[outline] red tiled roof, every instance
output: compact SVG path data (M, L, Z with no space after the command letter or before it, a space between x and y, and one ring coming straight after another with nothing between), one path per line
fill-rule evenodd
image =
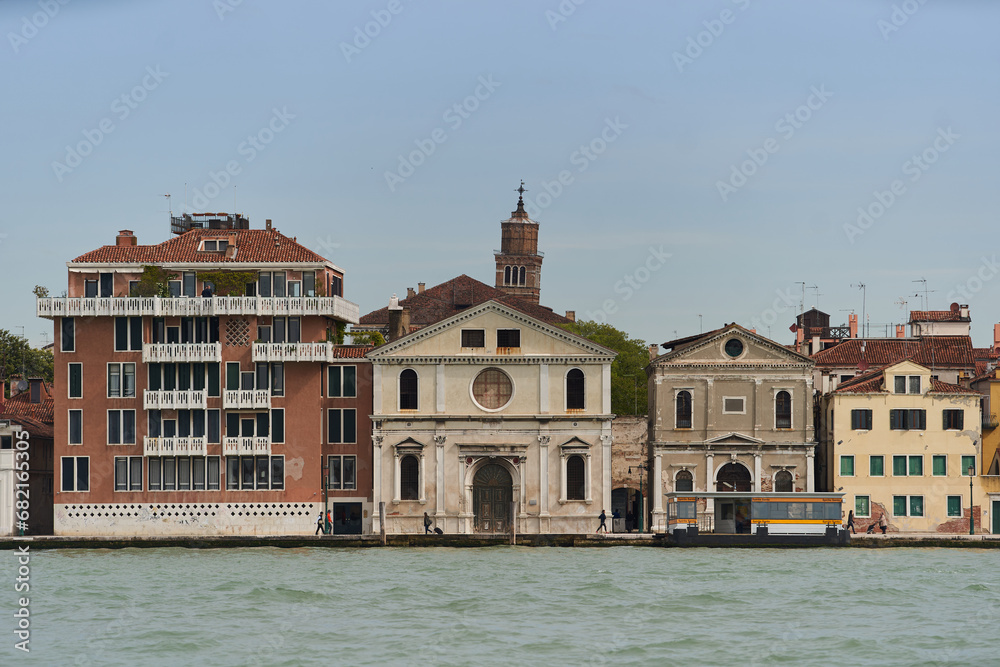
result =
M879 393L883 392L884 369L878 369L852 378L839 384L834 393Z
M977 391L957 385L943 382L931 377L932 387L929 393L963 394L980 394Z
M44 394L40 403L34 404L30 402L30 392L26 391L13 397L4 399L4 403L0 410L0 418L20 424L27 427L31 435L52 438L53 434L54 410L54 400L50 392L51 387L43 384Z
M133 263L152 264L174 262L201 262L214 264L240 262L272 262L276 263L307 262L324 263L326 259L276 230L256 229L224 230L196 229L158 244L129 246L106 245L77 257L73 262L80 263ZM233 257L226 257L226 253L198 251L202 238L225 239L235 234L237 251Z
M944 310L937 310L935 311L910 311L910 322L955 322L970 321L970 317L962 317L960 311Z
M1000 359L1000 352L991 347L982 348L974 347L973 349L976 360L996 360Z
M935 336L918 339L847 339L831 347L815 353L812 357L818 368L850 367L857 366L863 362L871 366L885 367L908 358L919 364L930 368L939 367L961 368L971 371L975 368L975 357L969 336Z
M463 274L441 284L427 289L423 292L399 301L399 306L410 309L410 327L412 331L431 325L466 309L493 300L499 302L534 318L550 324L557 325L571 323L569 319L557 314L549 308L524 301L516 297ZM389 319L387 306L360 317L360 326L387 326Z

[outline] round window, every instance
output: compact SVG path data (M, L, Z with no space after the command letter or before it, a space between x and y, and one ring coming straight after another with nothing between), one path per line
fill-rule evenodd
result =
M492 410L502 408L510 401L513 391L513 385L508 375L499 369L495 368L489 368L480 372L474 381L472 389L473 396L477 403L484 408Z
M744 344L738 339L730 339L725 344L725 351L730 357L735 358L740 356L744 350Z

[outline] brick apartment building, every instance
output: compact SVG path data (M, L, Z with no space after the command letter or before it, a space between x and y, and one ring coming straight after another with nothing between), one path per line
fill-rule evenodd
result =
M222 214L172 217L173 239L154 245L140 245L131 230L121 230L114 245L105 245L68 262L68 297L37 299L37 315L53 320L55 333L54 530L56 535L215 535L294 534L312 532L320 509L339 511L339 532L361 532L371 521L371 373L362 348L339 345L345 324L358 322L358 306L343 298L344 270L268 225L263 229L250 229L246 217Z

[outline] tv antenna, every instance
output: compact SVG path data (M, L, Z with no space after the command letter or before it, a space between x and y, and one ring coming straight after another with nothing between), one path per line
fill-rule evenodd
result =
M818 286L815 285L805 288L808 289L814 290L814 295L815 299L813 307L818 309L818 299L821 294L820 294L818 290Z
M866 285L860 282L856 284L851 284L851 288L856 288L862 290L863 294L862 321L862 338L866 337L865 327L867 327L866 306Z
M917 283L923 283L923 293L922 308L926 311L928 307L928 294L932 292L936 292L938 290L927 290L927 280L924 278L920 278L922 279L910 281ZM918 293L913 296L922 296Z
M168 192L167 194L163 195L166 199L168 204L168 212L171 218L173 217L172 214L171 196Z

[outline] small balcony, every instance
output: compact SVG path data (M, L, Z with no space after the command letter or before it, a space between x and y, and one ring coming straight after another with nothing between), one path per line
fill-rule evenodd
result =
M225 390L223 393L223 407L226 409L247 409L270 408L271 404L271 396L269 391L265 389L256 389L254 390Z
M153 437L145 436L144 441L144 456L203 456L207 454L207 438L203 437Z
M153 409L165 410L180 409L197 409L206 407L207 392L203 390L164 390L158 391L144 390L144 409L148 410Z
M144 363L159 362L221 362L221 343L161 343L159 344L143 344L142 357Z
M254 362L321 362L332 361L334 345L324 342L315 342L311 343L253 343L252 357Z
M338 296L316 297L215 296L211 297L174 297L170 298L152 297L45 297L36 299L36 315L41 318L107 316L216 316L231 315L324 316L354 324L359 321L359 306Z
M245 436L233 437L226 436L223 440L223 454L227 456L271 455L271 442L270 437L264 436L249 437Z
M982 429L984 430L997 428L1000 423L996 414L982 413Z

